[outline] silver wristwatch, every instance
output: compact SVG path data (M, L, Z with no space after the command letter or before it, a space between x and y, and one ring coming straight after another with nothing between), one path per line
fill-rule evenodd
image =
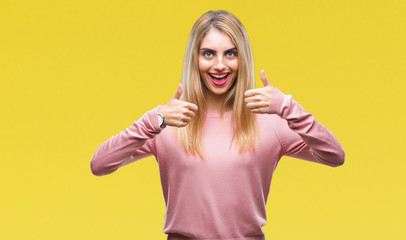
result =
M157 113L159 125L162 129L163 128L165 127L164 124L164 117L159 113Z

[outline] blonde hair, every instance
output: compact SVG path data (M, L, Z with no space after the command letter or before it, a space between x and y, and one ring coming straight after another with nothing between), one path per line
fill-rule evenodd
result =
M236 140L240 151L253 150L255 145L256 137L259 137L256 116L248 109L244 103L244 92L255 87L255 80L253 58L250 42L246 32L241 22L232 13L225 11L209 11L204 14L197 20L192 29L188 41L184 61L182 77L183 92L181 100L196 104L199 108L193 120L185 127L177 129L177 136L183 146L188 153L197 154L203 157L202 129L204 125L206 110L205 90L202 84L200 73L198 67L198 55L201 42L210 29L214 28L228 35L237 49L239 65L236 82L229 90L222 107L221 116L228 107L232 109L233 136L232 141Z

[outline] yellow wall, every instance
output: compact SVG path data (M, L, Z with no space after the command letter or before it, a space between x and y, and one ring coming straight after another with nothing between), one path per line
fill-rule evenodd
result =
M0 3L0 107L1 111L0 174L0 239L165 239L163 228L165 207L161 189L158 168L154 158L147 158L122 168L109 176L95 177L90 173L89 162L96 148L107 139L128 127L146 111L167 102L175 92L181 76L183 57L190 28L200 15L209 10L225 9L234 13L245 25L253 47L258 88L262 86L258 72L264 68L272 84L293 97L308 111L337 136L346 151L346 163L343 167L333 168L301 160L284 157L275 172L267 207L268 225L263 228L268 240L320 239L401 239L406 237L404 231L406 207L404 170L406 166L405 151L405 80L406 5L404 1L387 0L241 1L131 1L4 1Z

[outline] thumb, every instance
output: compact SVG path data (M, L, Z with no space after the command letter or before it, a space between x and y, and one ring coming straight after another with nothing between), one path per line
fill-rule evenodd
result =
M265 72L263 69L260 74L260 77L262 81L264 86L266 87L267 86L272 86L272 85L267 78L265 74Z
M182 94L183 90L183 88L181 84L180 85L179 83L178 88L173 98L179 100Z

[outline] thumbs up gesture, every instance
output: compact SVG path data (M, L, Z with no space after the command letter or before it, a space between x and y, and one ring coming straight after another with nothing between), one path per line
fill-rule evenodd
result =
M265 114L269 112L269 108L271 101L272 94L274 93L275 89L275 88L269 81L265 75L264 69L263 71L262 69L260 76L264 86L263 88L253 89L247 90L244 94L245 98L245 102L247 106L251 111L252 112L258 114Z
M195 115L195 113L198 109L197 105L184 101L180 100L183 91L183 87L180 83L176 92L174 96L164 105L159 108L158 111L164 118L164 122L163 125L166 126L183 127L187 126L190 121L192 120Z

